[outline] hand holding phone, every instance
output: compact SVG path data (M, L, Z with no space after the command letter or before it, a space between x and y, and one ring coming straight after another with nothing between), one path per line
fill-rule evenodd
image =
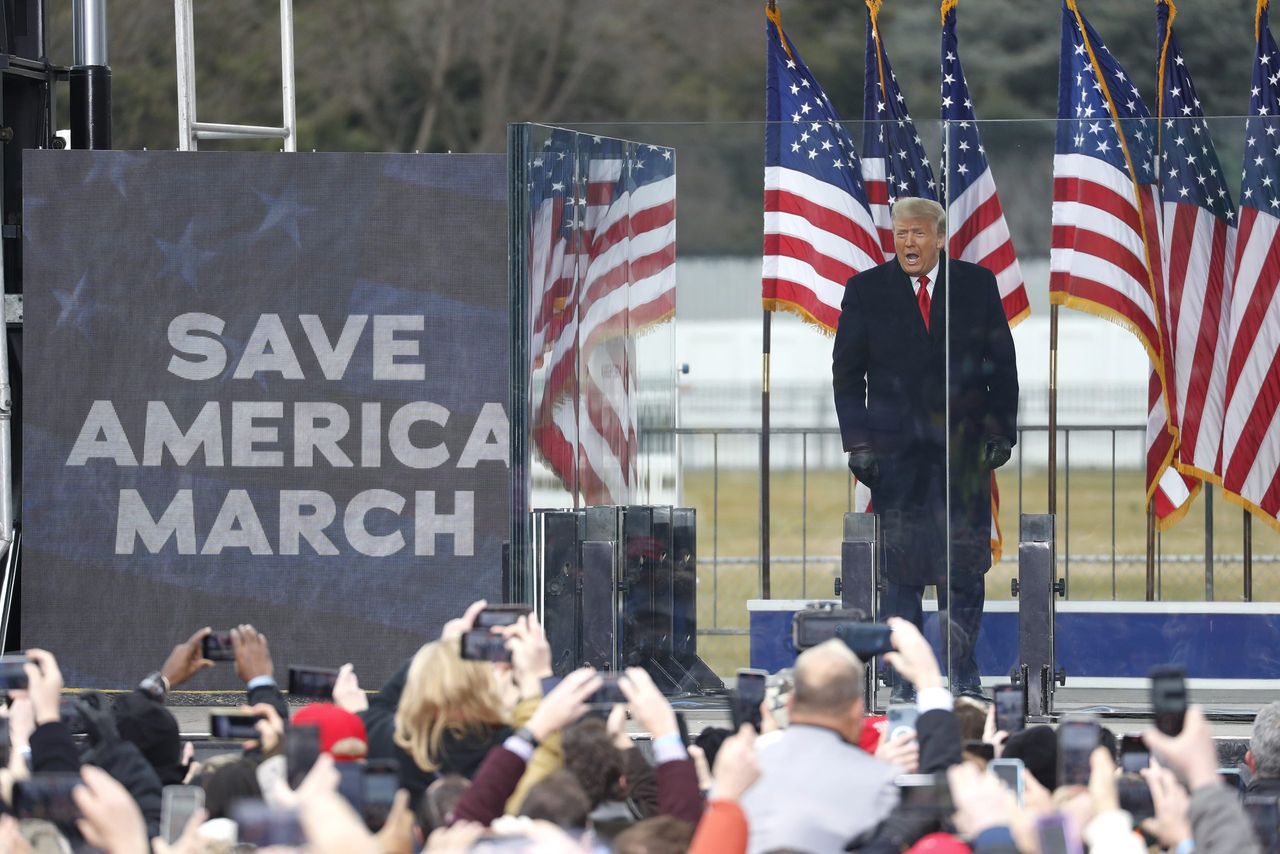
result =
M0 656L0 690L26 690L28 686L28 679L25 669L28 660L25 654L8 654Z
M892 631L888 625L880 623L858 623L850 622L837 625L834 633L864 662L878 655L893 651Z
M1151 754L1141 735L1122 735L1120 747L1121 755L1121 769L1123 773L1139 773L1150 766Z
M211 712L210 717L210 732L212 738L221 739L256 739L260 736L255 725L266 718L260 715L229 712Z
M160 831L165 843L173 844L181 837L190 818L204 803L204 791L200 786L178 785L167 785L162 791L162 801Z
M745 723L749 723L760 733L762 726L762 715L760 707L765 698L767 674L764 670L740 669L737 672L737 682L731 696L731 709L733 717L733 727L735 732Z
M475 629L486 629L514 625L522 617L532 613L532 606L516 603L486 605L484 609L477 614L473 627Z
M918 707L913 704L896 703L890 705L887 711L887 722L885 730L885 737L890 741L905 733L914 733L916 729L916 723L919 714Z
M1013 758L1008 759L1002 758L988 761L987 769L1008 788L1015 793L1018 805L1023 807L1024 799L1024 781L1025 767L1021 759Z
M20 819L27 818L42 819L56 823L71 824L81 816L72 796L73 789L82 784L80 776L73 773L33 773L28 780L14 781L12 798L14 814Z
M323 700L331 700L334 686L339 670L335 668L304 667L291 665L288 669L288 691L290 695L312 697Z
M1025 730L1026 721L1025 708L1026 710L1025 688L1021 685L1008 684L995 686L994 691L995 723L997 731L1002 731L1011 734Z
M1157 730L1169 736L1176 736L1182 731L1187 705L1187 694L1183 670L1173 666L1154 669L1150 674L1150 685L1152 706Z
M290 787L296 789L313 767L320 753L320 739L318 726L313 724L293 724L285 735L285 744L287 779Z
M1100 724L1093 718L1080 717L1065 720L1060 724L1057 732L1058 742L1058 785L1088 785L1091 771L1091 755L1100 744Z
M362 783L362 813L366 826L375 833L383 827L389 816L399 784L398 766L395 760L375 760L365 765Z
M223 632L211 632L203 637L201 641L201 653L203 658L213 661L235 661L235 654L230 631Z
M461 658L465 660L495 663L511 662L511 651L506 648L506 639L500 634L491 633L489 629L474 629L463 633L461 640Z

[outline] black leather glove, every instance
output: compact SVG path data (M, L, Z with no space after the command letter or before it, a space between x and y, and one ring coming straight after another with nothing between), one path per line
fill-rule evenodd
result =
M850 471L858 480L869 488L873 488L879 483L879 469L878 462L875 452L867 445L858 445L848 452L848 466Z
M987 439L985 450L985 462L988 470L994 470L1004 465L1011 457L1012 442L1008 438L996 436Z

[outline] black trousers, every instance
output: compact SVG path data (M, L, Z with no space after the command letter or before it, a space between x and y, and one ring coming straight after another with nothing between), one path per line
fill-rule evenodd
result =
M985 578L982 574L956 573L950 579L950 583L937 585L939 614L943 631L944 654L940 666L944 673L950 674L950 684L954 692L980 687L980 676L976 655L976 646L985 600ZM908 620L923 631L923 596L926 585L903 585L886 579L880 599L880 621L895 616ZM891 684L895 684L896 674L890 673Z

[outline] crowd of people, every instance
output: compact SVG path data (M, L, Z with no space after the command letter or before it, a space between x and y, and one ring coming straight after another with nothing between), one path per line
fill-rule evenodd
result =
M586 667L554 680L546 636L533 614L489 631L502 637L509 664L463 659L459 643L487 605L478 601L422 648L375 694L364 691L350 665L341 668L329 701L291 709L278 685L267 638L248 624L231 631L235 671L245 683L255 737L197 760L165 703L169 693L215 663L203 656L206 627L176 646L162 667L125 695L79 694L69 707L55 656L46 650L27 650L26 689L8 692L9 763L0 772L0 852L100 850L115 854L195 854L249 850L247 843L324 852L513 851L732 854L853 851L924 854L1137 854L1142 851L1250 854L1261 850L1237 790L1221 777L1217 748L1201 709L1189 706L1180 734L1142 733L1155 761L1136 772L1149 794L1149 810L1132 808L1123 794L1134 775L1118 772L1113 746L1105 737L1088 757L1087 782L1064 784L1053 730L1035 725L1012 734L996 730L991 709L949 693L931 647L911 623L894 618L888 664L916 690L915 725L892 733L866 714L863 664L841 640L827 641L799 655L783 703L762 703L762 723L686 737L674 709L642 668L629 669L615 681L626 702L604 707L596 701L607 678ZM1280 788L1280 702L1258 714L1247 760L1247 793L1273 796ZM17 817L12 807L21 792L58 775L76 775L64 816L46 802L50 820ZM389 807L380 814L355 804L344 781L376 772L394 775ZM181 827L161 828L171 786L199 787L203 803ZM992 758L1020 759L1026 769L1017 793L985 766ZM307 768L293 767L303 726L318 737L318 750Z

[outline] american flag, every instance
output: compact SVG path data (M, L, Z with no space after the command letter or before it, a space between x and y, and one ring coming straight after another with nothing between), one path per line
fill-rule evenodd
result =
M767 61L763 284L763 302L765 310L789 310L832 333L837 326L845 283L854 274L880 264L884 259L868 207L858 155L832 104L782 30L776 7L767 10Z
M1158 183L1162 205L1161 260L1167 278L1159 294L1166 373L1172 414L1179 431L1176 465L1183 473L1213 478L1220 446L1226 371L1225 320L1228 315L1236 214L1196 91L1172 27L1177 10L1172 3L1162 0L1157 5L1159 65L1157 107L1160 162ZM1194 493L1195 482L1184 478L1184 487Z
M983 265L995 274L1007 318L1012 326L1031 313L1020 268L994 180L980 136L975 113L959 55L956 31L956 0L947 0L943 7L941 116L945 126L945 170L948 204L948 257Z
M1176 447L1168 415L1163 377L1163 344L1155 296L1163 281L1159 250L1160 224L1159 191L1156 186L1155 129L1137 88L1079 11L1074 0L1064 0L1060 60L1058 128L1055 154L1050 267L1050 297L1052 302L1101 316L1132 330L1147 351L1152 363L1149 400L1147 496L1160 520L1173 521L1192 496L1185 479L1170 466Z
M562 145L553 134L546 149L531 162L531 214L533 218L530 279L534 322L530 341L536 352L548 351L538 378L533 435L535 451L572 494L586 505L627 503L636 499L637 430L635 336L673 316L675 305L675 152L671 148L575 135L566 143L572 150L574 181L557 170Z
M1267 1L1259 0L1257 18L1257 39L1246 138L1233 288L1227 333L1230 346L1227 366L1225 411L1220 471L1224 488L1274 527L1280 528L1280 408L1280 303L1276 299L1280 268L1280 120L1280 54L1269 29Z
M911 118L906 100L899 87L878 28L878 16L881 0L866 0L866 65L864 81L864 129L862 174L885 261L895 255L890 208L895 198L909 196L938 200L938 189L920 137Z

